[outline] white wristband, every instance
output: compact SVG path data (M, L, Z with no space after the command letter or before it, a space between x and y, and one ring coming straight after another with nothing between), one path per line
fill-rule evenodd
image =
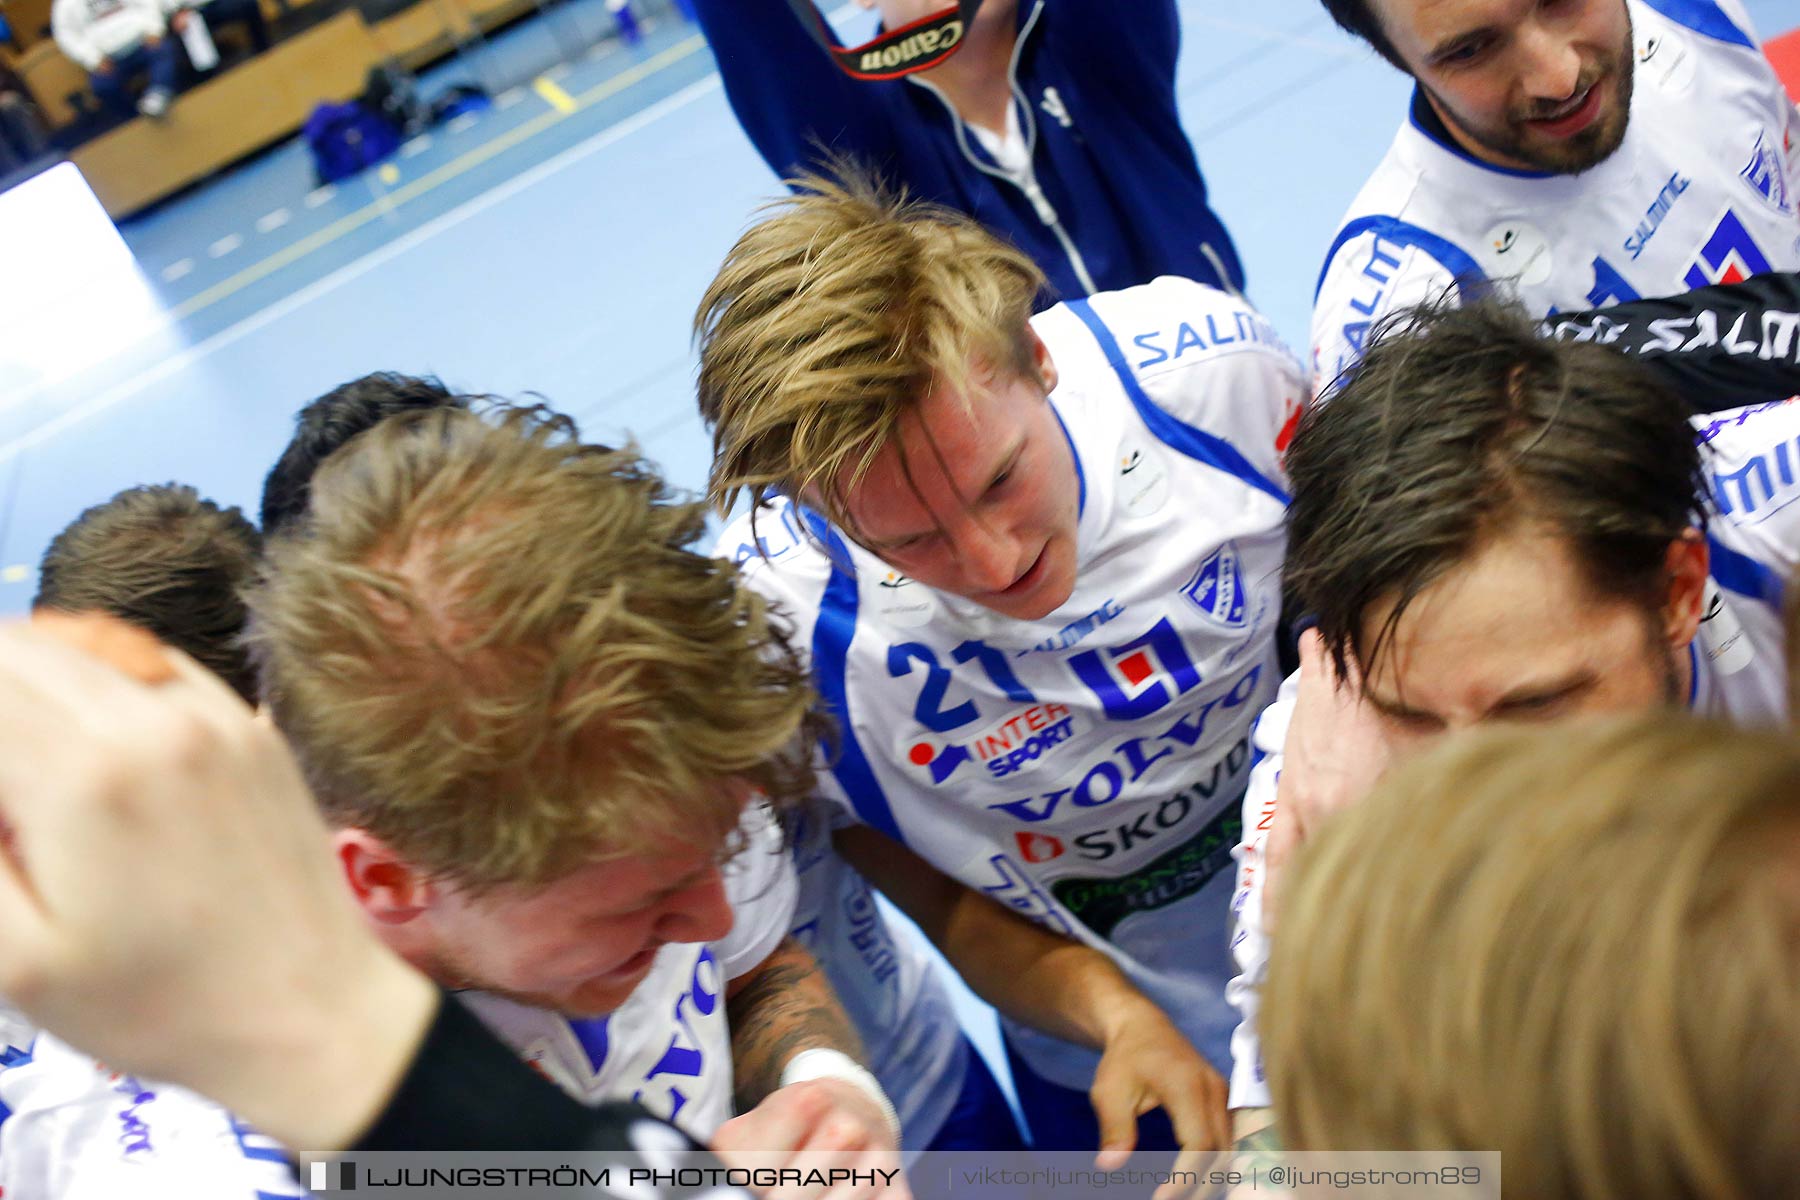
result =
M875 1077L849 1056L836 1049L816 1047L804 1050L787 1061L780 1077L779 1086L784 1087L797 1083L826 1078L843 1081L863 1091L880 1109L894 1138L896 1148L900 1145L901 1127L898 1115L891 1101Z

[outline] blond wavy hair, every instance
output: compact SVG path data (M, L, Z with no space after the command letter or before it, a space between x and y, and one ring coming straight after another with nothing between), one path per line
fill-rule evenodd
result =
M1792 1194L1800 1170L1800 747L1785 733L1745 731L1667 713L1588 725L1490 730L1450 741L1397 771L1367 802L1342 814L1302 851L1272 954L1262 1017L1265 1056L1284 1143L1297 1150L1501 1150L1506 1193L1541 1200L1765 1197Z
M841 165L834 176L808 175L789 182L801 191L765 205L763 218L739 238L701 302L694 324L700 355L699 402L716 447L708 494L720 512L729 511L743 492L757 505L774 493L816 496L832 519L847 526L843 495L861 480L875 456L893 440L900 416L937 386L964 394L976 367L1037 373L1028 321L1045 277L1029 257L953 210L908 199Z
M485 415L453 410L406 413L385 421L328 460L317 476L308 520L272 543L261 580L251 593L251 644L266 699L331 819L376 833L417 869L473 889L546 883L587 862L648 850L662 838L729 844L746 780L782 808L810 790L811 693L804 669L764 601L741 585L734 567L688 548L703 531L703 505L676 501L652 468L633 453L583 445L572 422L542 409L499 408Z

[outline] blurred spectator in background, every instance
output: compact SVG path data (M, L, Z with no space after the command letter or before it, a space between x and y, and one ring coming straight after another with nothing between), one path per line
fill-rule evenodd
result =
M271 43L268 26L258 0L164 0L170 28L180 35L190 65L199 73L211 71L219 65L220 55L213 43L213 36L222 26L239 25L246 31L254 53L260 54L268 50Z
M148 84L136 101L136 111L154 119L166 113L176 89L178 62L176 45L167 35L167 22L160 0L55 0L52 10L52 36L65 54L88 72L92 92L111 113L128 116L133 106L129 88L136 75L147 74Z
M48 145L48 138L39 112L22 80L4 62L0 62L0 176L16 170L44 153Z
M238 508L223 508L203 498L191 486L172 484L132 487L87 510L55 537L40 564L39 590L32 607L69 612L101 611L148 630L215 672L246 701L256 703L254 673L238 641L248 614L238 590L251 579L261 552L261 536Z
M783 178L830 169L833 156L849 156L913 195L966 212L1028 253L1049 278L1037 307L1178 275L1239 294L1245 279L1230 237L1210 207L1194 151L1178 119L1174 85L1180 25L1175 0L860 0L880 12L884 33L852 51L838 45L812 0L692 0L691 6L713 48L733 111L769 167Z
M1800 974L1800 748L1790 732L1751 732L1667 713L1586 727L1490 729L1451 741L1397 769L1362 803L1337 814L1301 852L1269 971L1262 1029L1282 1141L1292 1150L1500 1150L1507 1196L1653 1199L1791 1196L1800 1173L1800 1012L1793 1003Z

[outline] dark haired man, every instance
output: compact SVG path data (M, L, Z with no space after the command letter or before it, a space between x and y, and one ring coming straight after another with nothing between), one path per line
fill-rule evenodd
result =
M295 417L295 434L265 479L261 503L261 525L265 534L272 537L305 513L309 505L311 480L322 462L356 436L396 413L443 408L467 408L470 398L452 393L436 379L383 371L374 372L342 384L303 407Z
M1264 894L1288 847L1330 810L1358 799L1390 759L1443 732L1491 721L1531 721L1676 705L1743 724L1779 721L1787 710L1781 615L1784 581L1800 559L1800 403L1784 401L1690 419L1679 397L1631 360L1589 343L1543 339L1518 310L1490 304L1438 308L1377 342L1339 394L1304 415L1286 459L1292 485L1286 577L1299 603L1319 624L1302 642L1302 668L1260 722L1255 740L1267 753L1247 793L1233 944L1242 972L1231 993L1246 1018L1234 1037L1233 1107L1267 1105L1255 1031L1256 991L1267 956Z
M1800 158L1794 109L1760 48L1739 0L1446 0L1324 0L1333 17L1417 81L1410 112L1387 154L1350 207L1326 256L1316 298L1311 341L1317 387L1326 388L1361 355L1372 326L1387 313L1481 281L1507 281L1534 316L1602 306L1800 266Z
M32 607L70 612L96 609L148 630L209 668L252 704L255 700L255 675L238 641L247 616L240 591L253 577L263 542L258 532L237 507L222 508L187 485L173 484L132 487L84 511L52 540L39 566L39 590Z

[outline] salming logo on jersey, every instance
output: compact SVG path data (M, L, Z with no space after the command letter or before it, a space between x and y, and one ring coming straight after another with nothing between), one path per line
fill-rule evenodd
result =
M134 1076L117 1076L112 1086L112 1091L125 1100L115 1114L118 1122L117 1141L125 1157L154 1157L155 1152L147 1111L157 1100L157 1093L143 1086Z
M776 510L758 511L759 519L746 529L747 537L732 547L720 545L714 552L740 566L754 559L775 560L788 555L806 543L806 538L795 506L785 505Z
M1750 456L1737 470L1712 472L1715 502L1721 514L1760 519L1768 515L1767 510L1791 503L1795 497L1796 465L1800 463L1800 440L1779 442L1764 453Z
M1196 322L1182 321L1172 327L1153 330L1133 335L1129 340L1144 353L1132 364L1139 370L1175 363L1186 355L1212 352L1245 344L1285 347L1273 325L1260 314L1248 309L1241 309L1231 314L1208 314Z
M891 978L899 969L895 945L868 889L864 887L850 892L843 897L842 908L847 925L847 937L856 950L865 969L874 980L881 981Z
M1122 615L1125 610L1109 597L1099 608L1066 625L1055 634L1026 649L1015 652L1020 657L1035 652L1059 651L1072 647L1103 626Z
M1672 174L1648 209L1632 235L1626 238L1623 247L1632 260L1638 259L1662 224L1678 199L1688 191L1691 181L1677 172Z

